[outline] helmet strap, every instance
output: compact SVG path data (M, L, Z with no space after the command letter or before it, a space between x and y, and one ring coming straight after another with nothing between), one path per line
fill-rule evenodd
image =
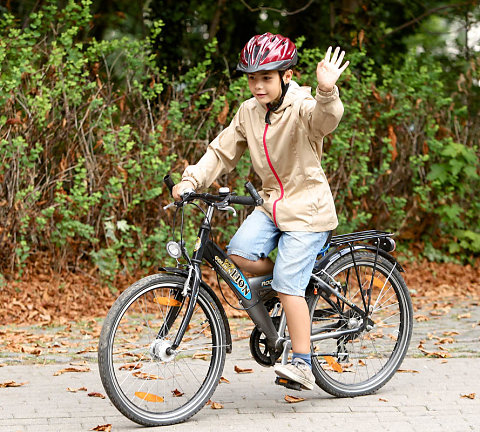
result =
M273 105L269 103L267 105L267 112L265 117L265 121L267 124L271 124L270 119L270 113L275 111L280 108L283 102L285 96L288 90L289 84L284 82L283 77L285 73L285 71L281 70L277 72L279 72L282 92L280 97L275 105Z

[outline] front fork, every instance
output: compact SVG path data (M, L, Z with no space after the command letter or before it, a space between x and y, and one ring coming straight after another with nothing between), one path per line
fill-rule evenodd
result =
M192 317L197 302L201 281L201 272L200 265L203 258L203 254L211 228L211 221L214 210L213 206L209 206L206 213L205 218L200 228L198 241L199 247L195 249L191 261L189 258L190 264L189 276L185 284L185 289L179 294L183 296L188 296L189 300L186 311L172 345L167 350L167 354L170 355L177 349L181 342ZM168 328L173 323L179 312L180 308L177 311L173 312L167 323ZM163 325L157 337L158 338L165 337L165 330L168 332L169 328L165 329L162 335Z

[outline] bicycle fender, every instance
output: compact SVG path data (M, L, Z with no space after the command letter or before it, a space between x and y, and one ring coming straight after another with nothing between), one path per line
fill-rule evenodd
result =
M224 308L218 297L211 287L201 280L201 285L208 293L211 296L220 312L221 317L224 323L226 334L226 352L231 354L232 350L232 340L230 328L228 319L225 312ZM159 267L158 269L160 272L172 275L179 275L188 278L188 271L174 267Z
M351 251L350 247L345 247L328 254L315 265L315 270L325 269L325 270L333 264L333 262L350 253ZM353 251L368 250L374 253L378 250L378 254L393 264L398 268L399 272L405 272L404 268L401 265L394 257L385 251L374 246L366 244L357 244L352 247Z

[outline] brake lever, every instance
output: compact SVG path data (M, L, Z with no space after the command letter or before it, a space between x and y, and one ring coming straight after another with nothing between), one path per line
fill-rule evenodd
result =
M163 207L164 210L166 210L174 206L179 206L183 205L188 196L196 192L195 191L195 190L191 188L187 188L189 189L185 189L180 196L183 199L180 201L176 201L169 204Z
M226 205L228 206L217 206L218 211L219 210L226 211L232 211L234 217L238 216L236 211L233 207Z

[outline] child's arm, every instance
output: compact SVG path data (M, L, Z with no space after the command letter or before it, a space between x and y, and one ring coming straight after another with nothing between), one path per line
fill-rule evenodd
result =
M332 132L338 125L343 114L343 105L339 97L338 89L335 84L342 73L349 66L348 60L341 66L345 53L343 50L339 55L340 48L338 46L331 56L332 47L329 47L324 59L318 63L316 71L318 85L316 91L315 101L307 100L302 108L302 117L306 122L307 129L312 137L316 138L320 138Z
M199 160L197 164L188 166L185 170L182 176L182 182L189 182L194 189L198 189L210 186L213 181L221 175L234 169L245 150L247 145L241 121L241 116L242 106L241 106L229 126L225 129L210 143L204 156Z

